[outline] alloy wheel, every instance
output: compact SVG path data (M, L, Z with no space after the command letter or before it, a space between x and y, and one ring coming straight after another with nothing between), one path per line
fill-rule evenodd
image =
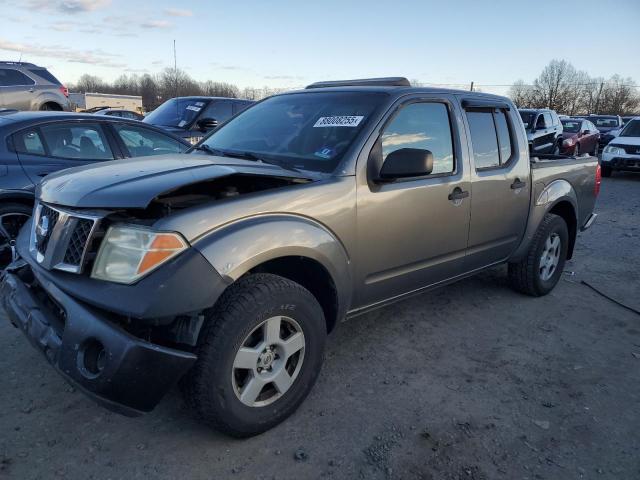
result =
M0 268L4 268L16 258L15 242L19 232L22 227L31 216L23 213L13 212L15 213L6 213L0 215Z
M300 326L294 319L284 316L275 316L264 321L247 336L236 353L232 370L232 382L234 391L238 399L244 404L250 407L261 407L271 404L282 396L291 388L300 372L304 360L305 346L305 336Z
M556 270L559 262L561 250L561 240L559 235L553 232L546 240L539 263L539 271L540 277L543 281L547 281L552 277Z

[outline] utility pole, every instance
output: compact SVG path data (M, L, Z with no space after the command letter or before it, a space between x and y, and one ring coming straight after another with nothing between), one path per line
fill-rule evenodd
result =
M174 65L174 98L178 98L178 85L177 66L176 45L176 41L174 38L173 43ZM178 113L178 104L176 101L176 110Z
M470 91L473 91L474 87L474 82L472 81L470 85Z
M604 82L601 82L599 89L599 90L596 101L596 107L595 112L592 113L598 114L599 110L600 103L601 93L603 89Z

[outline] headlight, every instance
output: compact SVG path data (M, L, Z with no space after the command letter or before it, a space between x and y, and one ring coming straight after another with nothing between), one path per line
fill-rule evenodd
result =
M200 142L203 138L203 136L194 136L190 137L187 137L186 140L193 145L194 145Z
M624 154L626 153L624 149L616 146L612 146L608 145L604 148L603 153L607 153L617 155Z
M574 139L572 138L568 138L563 141L563 146L567 147L568 146L572 146L574 143Z
M188 247L187 242L177 233L156 232L148 229L128 226L114 226L109 228L101 244L94 265L91 277L118 283L131 284L177 255Z

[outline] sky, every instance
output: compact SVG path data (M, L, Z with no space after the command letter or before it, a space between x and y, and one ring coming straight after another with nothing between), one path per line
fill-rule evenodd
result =
M507 85L519 79L531 82L551 59L565 59L591 76L609 77L616 73L640 83L640 58L635 34L640 26L640 0L521 1L409 0L384 1L338 0L308 1L270 0L197 1L141 0L0 0L0 60L24 60L48 67L63 83L74 83L84 72L110 81L123 74L155 73L173 65L173 41L176 41L177 65L197 80L232 82L238 86L295 88L320 80L390 76L404 76L424 83L466 86L472 81L484 91L504 93Z

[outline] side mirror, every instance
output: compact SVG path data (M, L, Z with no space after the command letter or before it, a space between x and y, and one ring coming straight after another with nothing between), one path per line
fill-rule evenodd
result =
M197 121L197 126L201 131L205 131L213 129L217 127L219 122L215 119L211 118L202 118Z
M583 135L589 135L590 133L590 131L589 130L585 130L580 133Z
M422 149L407 148L403 148L394 151L389 154L383 164L379 174L379 180L390 180L427 175L432 173L433 169L433 155L431 151Z

